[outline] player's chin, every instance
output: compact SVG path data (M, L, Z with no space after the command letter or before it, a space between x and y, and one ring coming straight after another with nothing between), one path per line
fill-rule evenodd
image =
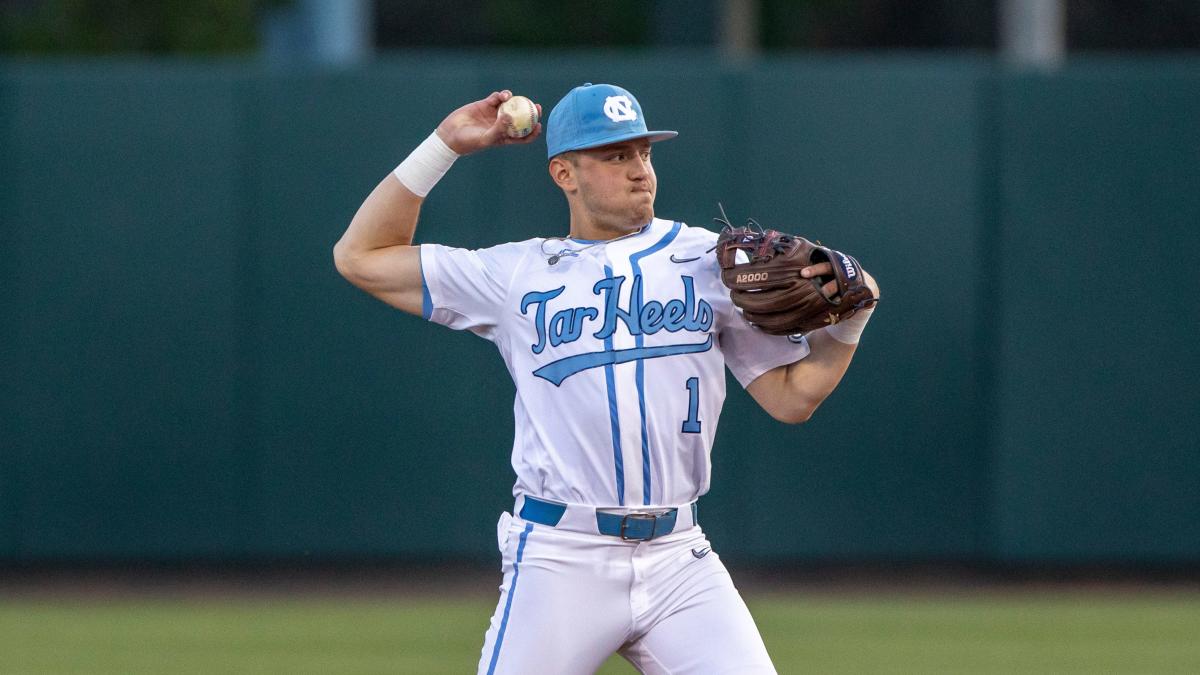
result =
M631 211L634 220L640 225L645 223L652 219L654 214L654 193L644 192L635 193Z
M634 229L642 226L651 221L654 217L654 210L652 204L642 208L635 209L630 220Z

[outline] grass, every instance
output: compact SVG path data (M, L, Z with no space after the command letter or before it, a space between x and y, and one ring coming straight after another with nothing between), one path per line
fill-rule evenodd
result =
M377 600L313 598L285 599L220 599L75 601L0 599L0 673L325 673L473 673L492 606L491 598L389 598ZM1200 673L1200 595L1063 593L1039 595L1019 592L987 595L800 595L750 596L749 603L780 673ZM616 657L600 673L633 673L633 669Z

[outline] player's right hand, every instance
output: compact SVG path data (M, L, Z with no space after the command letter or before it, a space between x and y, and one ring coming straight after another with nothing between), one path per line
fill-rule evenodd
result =
M522 138L514 138L507 135L506 128L509 121L508 116L498 112L499 106L513 96L512 91L506 90L493 92L486 98L460 107L445 118L437 128L438 135L452 150L461 155L465 155L496 146L530 143L540 135L543 126L539 122L530 134ZM540 117L541 113L541 105L536 103Z

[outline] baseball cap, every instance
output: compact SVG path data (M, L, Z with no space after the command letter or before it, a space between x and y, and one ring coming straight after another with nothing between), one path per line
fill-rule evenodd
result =
M546 129L548 159L565 152L595 147L638 138L647 138L652 142L673 138L679 134L675 131L648 131L640 104L630 92L616 85L584 83L568 92L554 107L549 116Z

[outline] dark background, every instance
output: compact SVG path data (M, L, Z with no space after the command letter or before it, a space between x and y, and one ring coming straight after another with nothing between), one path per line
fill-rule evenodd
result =
M718 0L609 0L601 3L578 0L550 3L533 0L375 0L370 22L375 44L384 50L424 47L461 49L484 48L586 48L707 47L717 42L723 20ZM101 54L124 53L159 54L254 53L258 46L261 19L273 12L289 12L299 4L297 0L192 0L188 2L164 2L157 0L0 0L0 50L12 54ZM946 49L994 50L999 45L997 1L987 0L758 0L760 46L765 52L849 50ZM1200 4L1191 0L1065 0L1069 48L1080 51L1156 51L1200 48Z
M714 487L699 509L718 550L731 561L786 564L956 562L986 565L1116 565L1194 569L1200 559L1198 282L1190 264L1200 246L1200 56L1192 3L1068 3L1068 62L1057 70L1018 71L997 60L992 3L907 3L763 2L762 54L733 62L661 18L678 3L612 3L601 17L546 6L516 27L498 19L533 3L461 2L450 26L446 3L378 3L375 59L351 68L269 64L256 57L256 21L288 3L195 2L207 10L167 12L157 4L64 2L1 3L7 59L0 62L0 373L0 561L10 564L169 561L494 560L493 521L511 502L512 384L490 344L389 310L339 279L330 250L364 196L450 109L506 86L549 106L582 80L619 82L638 95L652 123L682 134L656 151L660 215L706 225L719 198L735 215L798 231L854 252L879 279L887 295L843 384L807 425L774 424L734 384L713 454ZM493 152L459 162L425 205L419 239L471 247L564 231L567 208L544 174L544 155L537 146ZM690 20L711 28L702 2Z

